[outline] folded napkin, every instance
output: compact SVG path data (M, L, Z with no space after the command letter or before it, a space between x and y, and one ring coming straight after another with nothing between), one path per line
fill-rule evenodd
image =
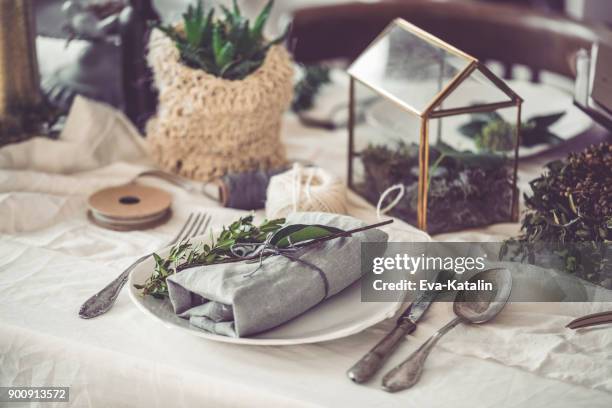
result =
M0 169L15 169L52 173L72 174L96 169L117 162L123 162L151 166L151 161L148 157L144 140L130 121L124 114L105 104L77 96L74 101L58 141L42 137L36 137L23 142L8 145L0 148Z
M191 324L209 332L232 337L245 337L273 328L292 319L341 291L359 279L361 275L360 260L361 242L387 242L387 233L376 229L370 229L346 238L330 240L292 254L304 262L297 262L280 255L267 257L258 270L259 263L249 263L245 262L205 266L187 269L168 278L169 295L174 311L182 317L189 319ZM297 213L289 216L287 220L289 224L320 224L347 230L366 226L363 222L351 217L325 213ZM306 262L317 267L308 266Z

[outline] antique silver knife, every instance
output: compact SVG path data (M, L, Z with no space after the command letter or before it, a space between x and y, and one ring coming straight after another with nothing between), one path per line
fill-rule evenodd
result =
M405 335L412 333L416 328L416 324L427 310L437 295L439 291L428 291L424 293L403 312L398 319L395 328L390 332L361 359L352 367L347 372L348 377L353 381L357 383L362 383L368 380L377 372Z

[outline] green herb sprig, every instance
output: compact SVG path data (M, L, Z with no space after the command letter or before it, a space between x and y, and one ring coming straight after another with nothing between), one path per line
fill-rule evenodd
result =
M263 32L274 4L274 0L270 0L261 11L251 26L251 22L243 16L236 0L234 0L232 10L222 6L223 18L215 18L215 8L206 10L202 0L198 0L195 6L189 5L187 10L183 15L183 27L178 27L156 23L152 25L167 35L176 45L185 64L193 68L201 69L213 75L223 78L233 80L242 79L252 73L262 65L268 51L272 46L282 43L287 37L288 29L281 35L269 42L265 38Z
M136 289L141 289L144 295L150 295L157 298L164 298L168 296L167 278L172 275L190 267L255 260L268 256L260 252L254 251L256 244L262 244L278 250L300 248L332 239L348 236L354 233L388 224L391 220L346 231L334 227L322 225L294 224L286 225L284 219L266 221L259 226L253 225L253 216L241 218L229 226L223 228L216 241L211 233L210 245L202 243L195 245L188 241L181 242L171 248L167 257L163 258L154 253L155 265L153 273L144 285L135 285Z
M210 243L194 244L188 241L181 242L172 247L167 257L163 258L157 254L153 254L155 261L154 271L144 285L138 285L134 287L143 290L143 294L161 298L168 297L166 278L177 272L177 270L186 265L197 263L204 265L213 264L230 259L238 258L231 252L232 246L239 243L263 243L269 234L277 231L285 224L285 219L279 219L267 221L258 226L253 225L253 215L240 218L228 227L224 227L216 239L211 235Z

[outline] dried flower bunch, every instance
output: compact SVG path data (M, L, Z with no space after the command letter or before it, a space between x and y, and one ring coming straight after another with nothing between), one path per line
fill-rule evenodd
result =
M606 142L589 147L583 152L570 154L567 159L553 162L547 165L547 172L530 183L533 193L529 196L525 194L525 200L528 210L522 224L522 235L508 243L515 245L514 254L520 254L532 261L545 247L562 257L566 271L606 287L612 288L612 185L612 143Z
M213 75L223 78L233 80L243 79L261 66L270 47L283 42L287 34L287 29L280 37L268 42L263 35L263 31L272 9L274 1L270 0L259 14L252 26L250 21L243 16L236 0L234 0L232 10L222 6L223 18L215 18L215 9L205 10L202 0L199 0L195 6L191 5L183 15L183 26L177 26L157 24L155 26L173 40L180 53L184 63L193 68L201 69Z

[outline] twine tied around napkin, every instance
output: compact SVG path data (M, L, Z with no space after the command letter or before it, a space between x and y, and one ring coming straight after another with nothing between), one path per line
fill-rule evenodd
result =
M324 271L320 268L312 263L302 259L298 256L293 255L302 248L292 246L287 248L281 248L271 243L273 236L272 234L262 243L235 244L230 249L231 253L238 258L247 259L253 262L257 262L260 264L251 272L243 276L246 278L250 278L261 268L265 257L272 256L283 256L291 261L300 263L316 271L322 279L324 287L324 295L322 300L327 299L329 292L329 281ZM254 256L258 256L260 259L253 259Z
M300 263L316 271L322 279L324 286L324 295L322 300L326 299L329 293L329 281L325 273L322 269L310 262L303 260L298 256L293 256L298 250L313 246L325 241L349 236L354 233L382 226L393 222L393 220L390 220L347 231L342 231L326 236L299 243L295 245L289 240L289 247L280 247L272 242L277 234L270 234L263 243L251 243L235 244L230 247L230 251L236 257L247 262L259 262L258 268L244 275L245 278L252 277L262 266L264 257L275 256L283 256L291 261Z

